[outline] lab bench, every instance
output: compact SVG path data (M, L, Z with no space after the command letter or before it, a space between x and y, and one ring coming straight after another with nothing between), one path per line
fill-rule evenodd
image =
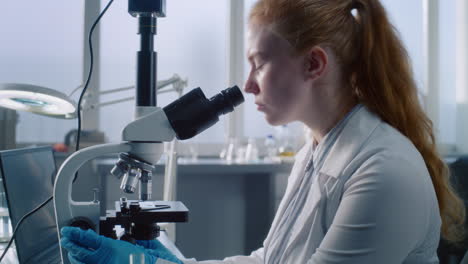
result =
M187 223L178 223L176 231L176 245L186 257L193 257L198 260L219 259L232 255L247 254L260 247L269 229L277 207L285 189L287 180L292 164L284 163L259 162L255 163L231 163L218 159L200 159L195 160L179 159L177 170L177 200L183 202L189 209L189 219ZM92 189L98 187L100 191L100 200L105 200L107 209L114 207L114 202L122 196L132 199L137 199L137 194L124 194L119 190L120 181L108 173L117 161L117 156L95 159L81 169L72 195L74 200L81 201L92 200L93 196ZM162 200L163 186L164 164L157 164L153 175L153 200ZM91 177L79 177L90 173L97 176ZM60 163L60 158L56 160Z

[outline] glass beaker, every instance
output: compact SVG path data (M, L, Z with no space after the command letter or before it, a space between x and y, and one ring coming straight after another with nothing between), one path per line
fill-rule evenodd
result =
M257 141L253 138L249 138L248 141L248 143L245 150L245 162L252 163L258 162L259 158L258 150L256 142Z
M227 143L223 149L220 154L220 158L225 160L229 163L235 161L237 153L237 139L232 137L230 138L229 138Z

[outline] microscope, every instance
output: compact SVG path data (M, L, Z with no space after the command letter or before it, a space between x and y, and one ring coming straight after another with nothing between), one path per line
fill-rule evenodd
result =
M156 54L153 40L156 33L156 17L165 17L166 0L129 0L128 5L130 14L138 19L141 50L137 52L136 108L135 119L122 130L122 143L112 143L93 146L77 151L65 160L57 174L54 187L54 205L58 231L60 240L60 229L65 226L73 226L93 230L97 233L117 240L115 226L120 226L126 231L119 239L129 241L155 239L159 234L159 223L184 222L188 221L188 210L181 201L151 201L152 173L156 164L164 152L163 142L169 142L176 138L180 140L188 139L200 133L219 121L219 116L233 111L244 99L240 89L236 86L224 90L212 97L207 99L200 88L196 88L163 108L157 107L156 100ZM139 200L128 200L123 198L115 202L115 210L107 210L105 215L100 214L100 202L96 193L93 201L81 202L74 201L71 197L74 175L84 163L104 155L119 152L119 159L111 171L112 175L122 180L120 189L127 193L139 192ZM60 248L63 263L70 263L64 250Z

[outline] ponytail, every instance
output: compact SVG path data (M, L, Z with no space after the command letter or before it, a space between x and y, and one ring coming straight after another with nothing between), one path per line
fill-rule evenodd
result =
M463 227L465 220L465 210L463 202L455 193L449 182L449 171L436 149L436 144L431 121L424 112L418 100L417 89L412 73L409 57L397 35L396 31L388 21L386 13L381 4L375 0L355 0L358 15L356 19L359 27L358 40L358 56L355 62L355 71L352 77L357 96L370 110L377 114L386 122L397 129L404 135L409 138L421 154L429 171L437 195L442 221L441 235L449 241L457 243L462 241L464 237Z
M461 242L464 237L465 208L461 200L450 186L448 169L437 152L432 123L423 110L417 97L417 87L413 78L409 56L398 36L397 31L388 20L385 10L378 0L259 0L252 9L249 20L271 25L274 31L288 40L298 53L303 53L309 48L319 44L328 46L334 51L341 66L344 84L350 87L358 100L383 120L397 129L411 141L422 155L431 177L437 197L442 221L441 235L449 242Z

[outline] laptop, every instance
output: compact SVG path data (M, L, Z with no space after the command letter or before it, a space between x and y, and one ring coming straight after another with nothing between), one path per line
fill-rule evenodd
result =
M35 147L30 148L0 151L0 174L5 192L11 221L13 228L17 225L21 218L53 195L53 183L56 172L55 161L51 147ZM15 242L19 263L26 264L50 264L61 263L53 201L52 199L49 203L25 219L17 231Z

